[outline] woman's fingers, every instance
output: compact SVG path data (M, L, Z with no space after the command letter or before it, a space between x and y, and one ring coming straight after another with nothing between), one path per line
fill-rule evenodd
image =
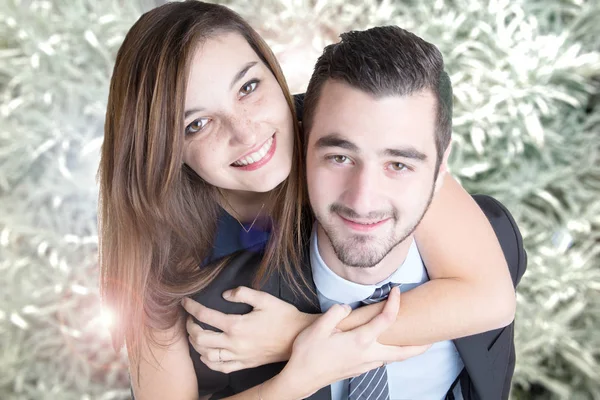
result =
M409 346L390 346L378 344L377 349L373 349L371 356L375 360L386 363L403 361L410 358L421 354L428 350L433 345Z
M198 321L188 322L186 327L193 347L202 354L211 349L218 348L226 349L235 355L235 360L241 362L245 368L250 368L281 361L288 360L293 343L298 334L308 326L314 319L306 314L299 312L296 307L267 293L263 293L246 287L239 287L231 291L224 293L224 298L229 301L249 304L255 308L250 312L242 315L232 314L225 314L219 311L211 309L193 300L187 298L181 302L186 311ZM212 329L205 327L204 323L216 328L221 331L215 335ZM202 321L203 329L192 322ZM234 365L230 370L236 370Z
M232 322L233 317L239 317L236 315L228 315L204 306L192 299L185 297L182 302L182 305L187 312L198 320L222 331L227 331Z
M186 323L186 329L188 333L189 341L198 352L201 353L207 349L212 348L229 348L228 338L225 334L203 329L200 325L196 324L191 316L188 316Z
M415 356L421 354L431 347L431 345L415 346L388 346L382 345L377 342L379 336L395 323L398 313L400 305L400 292L398 287L394 287L391 291L384 307L381 312L369 322L346 333L355 335L355 342L362 346L365 352L365 359L368 364L374 363L380 365L383 363L402 361Z
M229 363L228 369L235 368L237 362L235 354L227 348L227 339L225 334L206 330L203 329L193 321L192 317L188 317L186 324L186 328L188 332L188 337L191 344L201 356L201 360L205 360L205 363L209 363L214 366L208 368L221 371L216 364Z
M201 359L205 359L210 362L213 363L237 362L233 353L228 350L219 348L213 348L207 349L204 353L200 353L201 355Z
M267 293L243 286L241 286L234 289L225 291L223 294L223 298L230 302L240 303L244 303L249 305L256 309L261 309L271 302L275 301L278 302L283 302L283 301Z
M240 370L246 368L241 362L237 361L233 361L215 362L208 360L208 358L201 356L200 360L209 368L212 370L224 373L229 373Z
M383 311L382 309L382 314L390 315L394 317L394 322L396 318L399 311L400 306L401 296L399 287L393 287L390 292L387 299Z
M336 327L342 320L348 316L351 311L350 306L346 305L335 304L325 313L314 322L307 330L311 332L311 334L322 335L328 335L335 331Z
M350 332L358 336L358 341L366 343L376 341L378 337L390 327L396 320L400 305L400 293L399 288L395 287L391 290L385 305L381 313L376 316L369 322L356 328Z

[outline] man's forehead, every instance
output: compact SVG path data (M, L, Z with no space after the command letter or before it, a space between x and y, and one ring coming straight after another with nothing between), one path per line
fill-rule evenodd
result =
M361 94L366 101L368 99L377 102L383 102L392 99L415 99L419 98L425 101L428 105L436 103L436 98L432 89L425 88L408 91L394 88L381 88L381 90L374 90L371 88L367 90L360 87L360 85L353 85L341 79L335 78L328 78L323 84L319 97L330 96L340 96L345 97L350 93Z
M435 140L436 119L435 100L431 91L422 91L406 96L385 96L377 97L353 87L345 83L334 81L328 81L321 94L321 101L319 101L311 129L309 141L316 145L320 138L330 138L343 139L354 144L359 147L364 147L379 152L391 148L402 148L411 147L425 154L435 149Z

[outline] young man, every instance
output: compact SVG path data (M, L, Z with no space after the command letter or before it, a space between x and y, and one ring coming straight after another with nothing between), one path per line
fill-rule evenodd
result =
M334 304L348 304L353 308L384 300L392 288L398 286L403 293L428 281L429 277L413 238L413 232L425 214L436 190L443 180L450 148L452 108L452 92L449 78L444 70L442 57L437 48L405 30L391 26L343 34L341 42L327 47L317 63L305 97L303 122L306 135L307 180L310 202L316 218L310 242L310 268L320 308L324 312ZM437 342L425 352L409 359L374 369L359 376L332 384L331 389L319 391L310 398L340 400L379 399L441 399L445 398L490 399L507 398L514 367L513 324L504 328L452 341ZM511 216L497 201L485 196L475 196L476 200L490 221L503 249L515 287L524 271L526 260L518 230ZM207 306L231 313L242 311L213 300L227 287L241 283L253 268L245 264L257 261L248 257L225 271L222 280L197 298ZM237 372L227 377L221 395L235 393L268 379L282 366L273 365ZM286 293L285 285L275 280L267 283L266 290L292 302L294 297ZM223 377L203 366L195 354L199 382ZM296 303L299 308L310 311L310 306Z
M397 27L383 27L361 32L346 33L335 47L326 49L316 66L305 98L304 125L307 135L307 178L310 203L317 220L311 241L311 262L313 275L322 311L337 303L350 304L353 308L365 303L384 300L391 287L398 285L403 292L424 283L428 277L412 235L430 204L436 188L443 179L450 149L452 102L449 77L443 70L442 56L434 46ZM332 385L332 400L359 399L360 394L371 393L362 398L443 399L465 366L452 341L437 342L425 353L400 363L394 363L353 379ZM377 65L367 66L360 60L373 60Z

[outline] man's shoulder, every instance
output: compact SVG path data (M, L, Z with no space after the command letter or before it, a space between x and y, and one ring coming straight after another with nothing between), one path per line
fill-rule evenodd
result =
M525 271L527 263L527 255L523 245L522 235L514 218L507 208L498 200L488 195L476 194L472 196L487 217L498 239L510 269L515 287L519 282Z

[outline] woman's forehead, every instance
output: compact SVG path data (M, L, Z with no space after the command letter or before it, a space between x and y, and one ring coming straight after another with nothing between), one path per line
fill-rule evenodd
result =
M213 96L230 92L237 77L244 72L247 74L265 67L260 58L254 51L243 36L237 33L224 33L207 40L200 44L195 51L190 64L186 97L186 104L191 105L208 100Z
M198 81L217 80L224 80L230 82L233 76L246 64L253 61L259 62L261 60L244 37L237 33L224 33L208 39L202 43L197 47L191 60L189 79Z

